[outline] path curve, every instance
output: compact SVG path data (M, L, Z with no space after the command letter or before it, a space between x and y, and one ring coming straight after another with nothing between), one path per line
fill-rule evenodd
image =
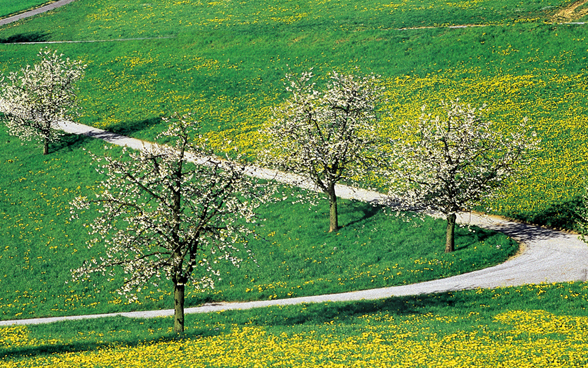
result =
M61 0L54 2L41 7L12 16L0 20L0 26L12 23L22 19L34 16L63 6L75 1L77 0Z
M501 217L472 213L462 213L458 215L458 223L473 225L502 232L522 244L522 253L496 266L456 276L414 284L342 293L284 299L247 302L214 303L198 307L186 308L185 313L203 313L227 310L239 310L280 305L344 301L373 300L396 296L415 295L481 288L492 288L528 284L579 281L586 281L588 277L588 247L577 235L507 220ZM150 146L152 143L128 137L80 124L68 122L60 124L60 128L69 133L93 137L117 145L137 149ZM39 324L61 321L120 316L135 318L148 318L173 315L174 310L163 310L31 319L0 321L0 326ZM353 199L376 203L385 201L385 196L377 192L338 185L335 189L341 198ZM311 189L313 184L304 181L294 175L286 175L276 171L249 166L248 170L249 174L256 177L290 183L296 183Z
M553 15L552 20L556 22L570 22L576 19L578 19L588 14L588 9L582 9L578 12L576 12L577 8L578 8L588 3L588 0L579 0L562 9Z

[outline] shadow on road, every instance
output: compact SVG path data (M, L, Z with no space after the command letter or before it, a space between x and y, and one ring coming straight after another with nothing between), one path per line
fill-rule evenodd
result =
M108 131L96 132L88 131L90 132L83 133L83 136L102 140L109 142L113 142L118 140L127 138L120 135L119 134Z
M502 226L496 227L497 230L511 237L523 242L528 242L541 240L563 238L567 236L567 234L562 232L547 228L537 227L539 226L510 222Z

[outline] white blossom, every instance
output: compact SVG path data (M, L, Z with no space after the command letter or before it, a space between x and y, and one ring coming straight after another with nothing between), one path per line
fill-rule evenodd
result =
M496 193L496 189L504 185L506 179L515 174L520 174L530 160L529 151L537 148L539 141L525 119L513 133L502 133L488 120L484 119L484 108L474 108L455 100L441 105L445 112L445 117L433 117L423 109L423 114L417 123L408 122L401 129L405 132L415 132L402 140L397 140L393 146L393 155L395 159L388 174L391 195L397 198L396 203L400 208L436 211L445 215L448 221L446 251L453 251L453 230L456 212L472 210L484 198L488 198Z
M42 61L32 66L28 65L19 72L12 72L0 82L0 111L5 114L4 119L10 134L16 136L25 141L36 139L41 139L44 143L44 154L48 154L48 143L58 141L60 134L55 130L58 122L63 120L70 119L72 115L77 113L75 82L82 78L86 66L80 61L74 61L67 58L63 60L63 55L48 49L42 49L38 55Z
M260 156L260 160L263 165L300 175L311 180L318 190L326 194L329 198L331 208L330 215L330 231L335 231L338 227L335 184L341 181L359 181L377 168L382 159L381 141L376 131L379 119L376 113L377 105L383 93L376 76L365 76L345 75L335 72L331 72L328 84L324 90L317 90L312 80L313 76L312 71L302 73L297 79L288 73L286 88L291 94L290 98L274 110L267 127L262 132L268 143L268 147Z
M71 204L78 210L95 207L101 215L90 224L91 232L95 236L89 245L105 244L105 257L73 271L74 279L84 278L95 272L112 273L117 269L122 270L126 279L120 291L133 299L135 291L148 281L157 286L162 278L171 280L175 286L176 303L180 302L177 292L181 291L181 310L176 309L176 324L181 314L182 326L176 325L176 332L183 332L183 286L189 283L197 288L213 288L215 279L220 275L215 266L220 261L228 261L237 267L244 257L253 256L247 246L255 219L254 211L272 191L267 186L245 176L245 167L232 161L215 159L200 137L194 143L190 136L197 136L198 123L189 120L190 115L180 118L164 119L171 126L157 138L167 137L172 146L151 145L137 153L131 153L121 159L110 156L92 158L99 163L97 170L107 176L93 197L79 197ZM198 164L190 163L187 157L196 160Z

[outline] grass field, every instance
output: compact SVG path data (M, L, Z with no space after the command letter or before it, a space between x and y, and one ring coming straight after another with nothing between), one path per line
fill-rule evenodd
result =
M47 3L53 2L56 0L17 0L19 1L11 0L0 0L0 18L3 18L13 14L22 12L23 11L43 5Z
M582 194L588 168L585 142L588 137L585 88L586 26L547 23L552 15L572 1L470 1L466 2L416 1L393 2L380 0L364 1L360 6L350 1L261 1L233 4L226 1L208 2L167 0L149 4L136 0L121 2L110 0L91 1L79 0L58 11L2 28L0 38L7 42L16 40L53 41L115 40L149 38L144 40L50 45L69 56L88 62L87 76L81 84L81 103L85 110L80 122L150 140L163 129L159 116L194 111L203 122L209 138L217 151L224 151L224 142L230 140L253 161L261 144L257 131L264 123L272 106L279 104L284 97L283 76L289 70L299 72L314 67L317 74L324 76L328 70L351 71L357 66L361 73L379 73L387 89L387 101L382 107L382 115L392 115L384 120L381 135L394 136L396 127L405 120L417 118L423 103L434 108L441 99L459 98L475 105L489 104L489 117L505 132L528 116L542 140L542 147L530 169L529 177L509 184L497 201L485 204L492 212L544 225L573 229L576 207ZM0 69L5 72L33 62L40 45L0 44ZM398 29L463 24L485 24L489 26L460 29L443 28Z
M423 296L399 297L376 301L312 304L245 311L235 311L187 316L185 338L175 338L171 331L169 318L145 319L114 318L22 327L0 328L0 364L6 367L33 367L46 365L68 367L102 367L106 366L129 367L151 366L156 367L254 367L265 366L298 367L510 367L584 367L588 362L588 345L586 339L588 324L586 283L563 283L456 292Z

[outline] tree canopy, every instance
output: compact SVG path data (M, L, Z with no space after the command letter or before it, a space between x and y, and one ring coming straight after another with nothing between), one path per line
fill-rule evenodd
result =
M19 72L12 72L0 82L0 111L4 113L4 119L11 135L16 136L25 141L41 139L44 145L44 154L48 154L49 143L59 140L60 134L56 129L59 121L68 120L77 113L76 92L75 83L83 77L85 66L81 61L74 61L46 48L39 52L40 62L32 66L28 65Z
M335 185L342 180L355 181L368 175L377 168L382 157L381 140L376 132L379 120L376 111L382 96L382 90L375 75L361 76L331 72L326 88L318 89L312 81L313 77L312 71L302 73L298 78L288 73L286 89L291 95L283 104L275 108L267 126L263 133L267 140L266 150L260 155L262 164L281 170L301 175L305 179L312 181L316 188L328 196L330 205L330 232L339 229Z
M530 160L529 151L537 148L539 143L535 133L525 120L520 123L516 131L502 132L484 117L485 107L475 108L455 100L440 103L444 113L443 117L426 114L424 106L422 115L418 122L407 122L401 129L406 136L394 142L392 153L394 160L388 173L390 194L399 198L397 202L404 208L437 211L445 215L448 222L446 245L446 252L454 251L454 229L457 212L472 210L481 200L494 194L498 188L506 184L506 179L520 173Z
M174 286L175 314L174 331L181 333L184 327L184 291L187 284L197 288L214 288L214 279L219 276L216 266L217 262L226 261L238 266L243 258L251 256L247 246L249 236L253 234L253 225L256 220L254 210L266 197L272 187L245 176L245 167L232 161L215 158L205 145L205 141L197 138L198 124L186 116L173 120L169 128L158 137L171 140L171 146L150 145L137 153L130 153L126 158L106 157L92 157L99 163L98 171L106 176L93 197L78 197L72 204L78 210L95 207L99 215L89 226L94 237L89 246L103 243L106 247L104 256L93 260L73 271L74 279L85 278L95 272L107 273L123 272L126 280L119 290L132 300L135 291L149 281L158 288L162 280L171 280Z

